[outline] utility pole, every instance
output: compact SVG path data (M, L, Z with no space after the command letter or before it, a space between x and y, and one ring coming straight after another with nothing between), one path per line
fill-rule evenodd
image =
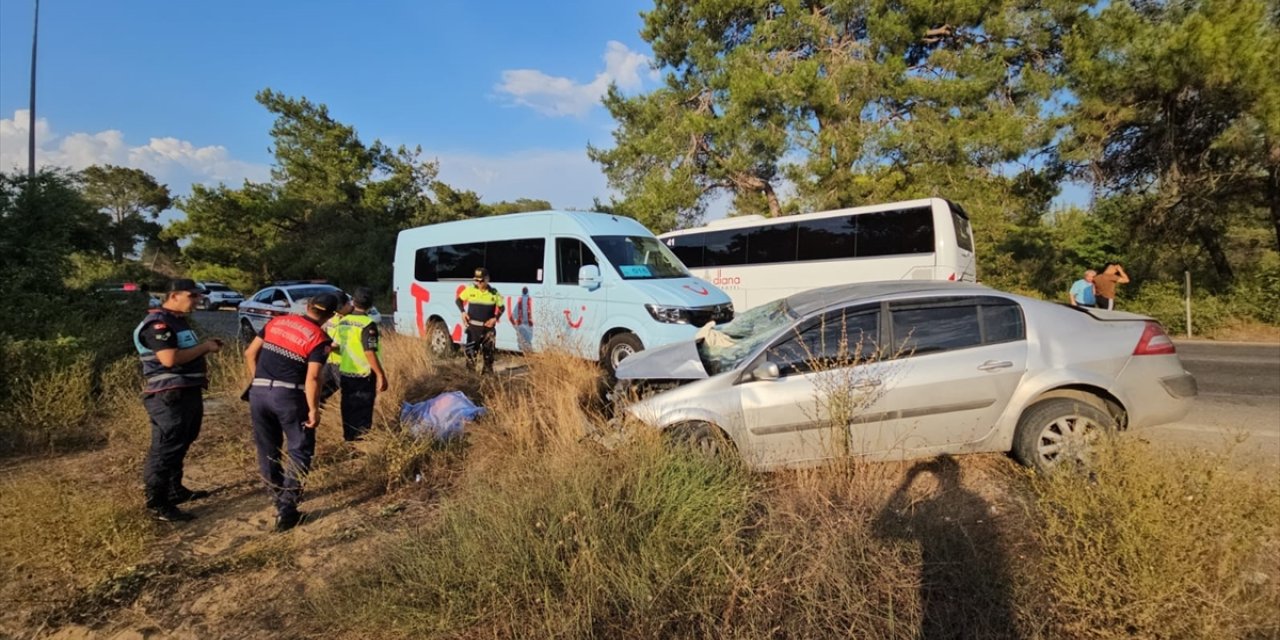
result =
M34 180L36 163L36 73L39 8L39 0L35 0L35 14L33 26L33 35L31 61L30 92L29 119L29 142L28 149L29 153L28 172L28 180Z

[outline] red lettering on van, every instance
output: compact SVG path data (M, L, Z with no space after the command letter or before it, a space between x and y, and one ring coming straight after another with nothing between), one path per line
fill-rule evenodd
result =
M411 296L415 299L415 316L416 326L420 337L425 336L426 332L424 316L424 306L430 301L430 292L416 282L411 284L410 291Z

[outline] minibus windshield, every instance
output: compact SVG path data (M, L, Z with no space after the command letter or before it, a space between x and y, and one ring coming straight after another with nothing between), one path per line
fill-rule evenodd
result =
M649 279L690 277L689 273L671 251L653 236L593 236L592 239L623 279Z

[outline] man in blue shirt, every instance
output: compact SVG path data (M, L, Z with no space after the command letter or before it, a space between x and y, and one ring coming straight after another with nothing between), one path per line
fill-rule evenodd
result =
M1095 296L1094 281L1096 274L1095 270L1090 269L1085 272L1083 278L1074 282L1071 287L1069 294L1072 306L1095 307Z

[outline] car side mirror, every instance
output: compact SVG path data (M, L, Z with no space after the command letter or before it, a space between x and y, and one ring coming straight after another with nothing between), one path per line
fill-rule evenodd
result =
M771 361L765 360L752 371L753 380L776 380L781 376L780 369L777 363Z
M603 283L599 266L595 265L584 265L580 267L578 274L578 281L579 285L588 290L593 290L599 287Z
M271 303L271 306L284 309L289 309L289 304L282 300L276 300Z

